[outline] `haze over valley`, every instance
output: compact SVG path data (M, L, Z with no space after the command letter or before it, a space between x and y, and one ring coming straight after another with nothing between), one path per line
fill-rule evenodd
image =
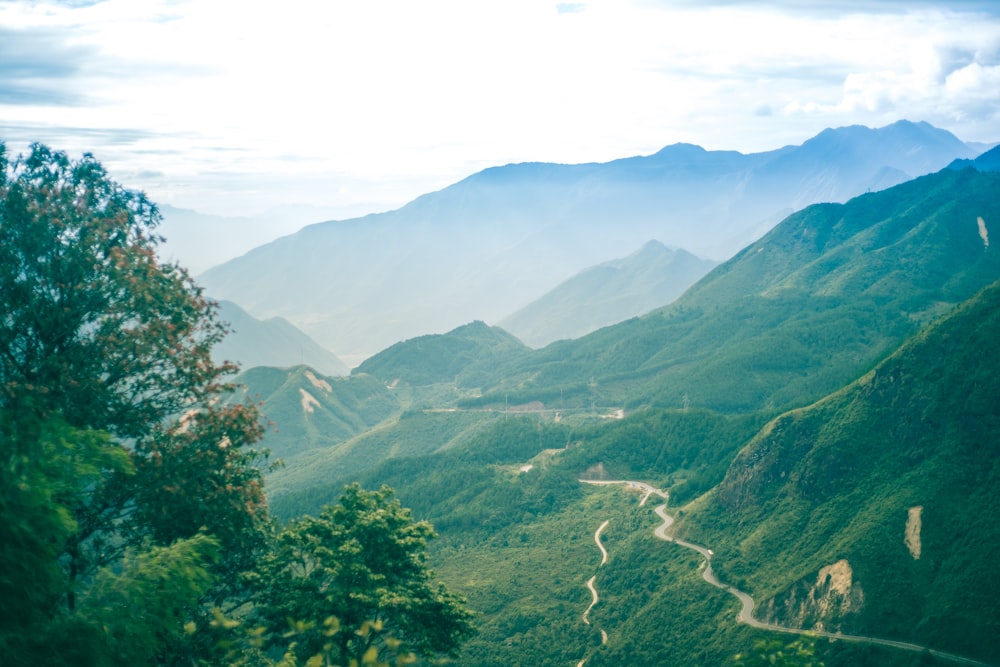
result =
M16 0L0 3L0 656L14 665L456 666L1000 667L1000 520L1000 4L986 0L763 2L623 0L541 3L532 0L234 3L187 0Z

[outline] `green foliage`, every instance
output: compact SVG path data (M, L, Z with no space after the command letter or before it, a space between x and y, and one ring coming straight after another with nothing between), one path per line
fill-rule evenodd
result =
M173 648L187 636L183 626L197 610L200 600L214 582L209 565L219 557L219 543L206 535L197 535L191 538L179 540L165 547L155 546L127 551L119 566L99 569L92 584L81 598L77 618L84 619L98 634L107 654L106 664L149 664L165 657L165 646L184 652L183 648Z
M506 397L517 402L541 401L551 406L604 405L678 407L686 404L734 413L791 408L817 400L863 374L937 313L966 299L1000 276L1000 255L985 248L977 232L975 219L1000 220L1000 174L946 171L857 198L843 205L814 205L788 217L765 236L714 270L667 308L595 332L576 341L559 342L515 360L500 369L504 380L464 405L502 405Z
M787 644L775 639L754 641L752 653L744 654L738 654L733 657L732 664L736 667L823 667L824 663L815 657L815 641L807 637L802 637Z
M406 649L421 655L454 654L463 640L472 633L471 616L464 608L462 600L431 580L432 574L427 567L427 541L435 535L429 523L416 520L397 502L388 486L371 493L354 484L346 488L337 505L325 507L318 518L306 516L292 522L278 536L276 549L262 560L255 581L261 592L255 612L272 629L287 619L336 619L336 624L297 627L295 653L300 657L331 652L340 664L362 663L368 655L399 646L387 641L387 636L403 642Z
M214 308L181 267L156 261L158 211L144 196L116 185L91 155L76 161L36 144L28 155L8 164L0 151L0 408L0 521L4 528L0 582L0 644L8 660L20 664L148 664L185 654L180 622L209 597L229 597L215 577L238 568L263 525L263 496L257 453L248 448L261 434L258 414L252 405L223 406L215 401L231 390L224 380L233 368L211 363L210 349L226 332L214 319Z
M263 435L263 443L273 455L288 463L299 453L313 449L335 446L399 414L401 408L396 396L379 381L368 375L356 375L348 378L321 376L303 365L287 369L260 367L249 369L234 379L242 387L230 400L234 402L252 400L259 403L261 411L268 416L269 427Z
M30 402L36 411L61 413L67 423L82 428L98 428L125 436L139 436L152 424L218 392L220 377L230 369L211 364L209 349L225 332L211 317L212 308L180 267L159 264L155 258L157 210L143 195L125 190L109 179L100 164L89 155L76 162L36 144L27 157L16 160L0 191L0 293L3 297L0 313L0 380L6 404Z
M736 458L711 503L688 519L695 539L715 545L720 576L746 583L755 593L771 599L779 621L796 622L781 615L786 600L808 594L820 568L845 559L851 566L853 584L863 591L863 604L850 607L848 613L804 618L860 634L878 634L995 662L997 648L983 638L1000 633L991 552L1000 541L1000 532L989 518L1000 496L1000 466L996 465L1000 426L993 404L998 393L996 337L1000 334L1000 284L995 284L917 337L860 380L813 406L781 416L764 428ZM919 552L903 539L912 511L920 511Z
M288 460L282 468L271 473L268 478L269 500L272 511L278 518L289 519L306 513L317 513L320 507L333 501L343 484L363 478L372 480L370 485L386 483L392 486L411 479L405 471L419 472L430 454L459 446L503 416L485 412L407 411L398 417L342 443L306 452ZM393 468L397 473L378 472L384 465Z
M488 382L497 382L497 368L500 363L519 357L529 349L513 336L501 329L476 321L442 335L425 335L398 343L364 361L351 374L370 374L386 382L400 382L413 386L455 382L460 386L474 388Z

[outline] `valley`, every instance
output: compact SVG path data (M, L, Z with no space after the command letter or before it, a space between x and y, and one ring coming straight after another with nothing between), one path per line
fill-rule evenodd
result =
M471 665L534 664L665 664L727 664L766 634L807 637L826 665L996 664L1000 658L986 641L1000 622L986 555L1000 537L987 519L999 490L992 453L998 426L992 401L996 319L1000 262L984 243L978 220L1000 219L997 175L973 170L946 170L841 204L812 206L792 215L664 308L534 351L499 329L480 322L398 343L369 358L349 376L308 379L301 369L285 372L302 380L264 398L264 410L286 392L291 432L306 433L327 399L362 386L386 411L321 447L297 451L280 444L288 424L268 439L288 464L269 476L270 507L282 518L315 512L344 482L391 486L415 515L431 521L440 535L430 551L438 575L479 613L479 635L468 642L458 662ZM644 507L650 493L670 498L676 518ZM640 503L613 489L616 479L639 479ZM300 387L317 399L312 412L302 410ZM922 506L918 551L911 510ZM594 568L594 541L609 557ZM668 538L686 549L664 549Z
M671 1L208 3L191 0L7 0L0 16L0 664L73 667L1000 667L1000 0Z

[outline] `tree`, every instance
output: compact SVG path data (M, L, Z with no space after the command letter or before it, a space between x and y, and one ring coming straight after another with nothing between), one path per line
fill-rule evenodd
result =
M739 667L823 667L823 662L815 656L815 639L808 636L803 636L787 644L775 639L767 640L762 639L754 641L752 653L746 654L739 654L733 657L732 664Z
M461 642L472 634L471 614L465 610L461 599L432 582L433 574L427 567L427 541L435 536L429 523L413 519L409 510L402 507L388 486L378 491L366 491L356 484L347 487L336 505L324 507L318 518L306 516L293 521L279 534L274 552L262 560L256 580L261 590L257 608L261 621L270 628L286 627L289 619L300 624L297 651L301 658L326 653L341 665L361 664L376 651L394 653L402 647L419 655L456 654Z
M209 352L227 331L215 318L215 309L183 268L156 259L158 210L144 195L119 187L90 154L76 161L38 144L11 165L0 143L0 532L0 648L9 659L25 664L105 664L127 654L136 665L167 660L166 646L180 637L180 618L194 614L221 574L248 563L240 558L260 542L266 515L258 454L249 447L261 436L260 418L253 404L229 405L221 399L232 389L225 379L236 367L212 362ZM143 612L122 627L122 605ZM214 600L233 595L214 586Z

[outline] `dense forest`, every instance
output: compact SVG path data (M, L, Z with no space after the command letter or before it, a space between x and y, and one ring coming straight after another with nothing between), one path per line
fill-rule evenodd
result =
M454 654L473 629L463 601L434 580L427 566L427 547L435 533L429 523L416 520L388 488L370 491L352 485L316 513L281 526L270 517L263 486L268 456L258 445L265 427L256 403L231 400L233 366L213 363L210 350L227 332L209 301L183 268L156 259L158 210L145 196L118 186L91 155L75 161L40 144L11 161L0 144L0 590L0 649L5 663L29 665L388 664L424 656Z

